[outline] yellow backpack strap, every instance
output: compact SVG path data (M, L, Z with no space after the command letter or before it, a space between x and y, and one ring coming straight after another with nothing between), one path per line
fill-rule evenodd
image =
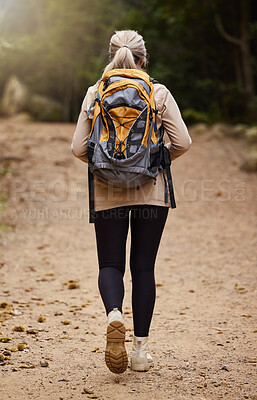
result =
M125 77L132 77L142 79L146 81L149 85L150 80L150 76L145 72L143 70L133 69L114 69L110 71L109 71L104 75L103 79L104 81L113 75L117 75Z
M151 134L151 139L153 143L156 143L157 141L156 135L155 134L157 130L156 119L156 118L158 111L156 108L156 106L154 96L154 88L153 81L151 78L150 81L149 85L151 90L150 93L150 105L153 113L152 116L152 121L154 129L152 129Z

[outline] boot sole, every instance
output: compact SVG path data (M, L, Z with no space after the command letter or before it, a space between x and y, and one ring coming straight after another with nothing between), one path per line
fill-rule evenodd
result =
M118 374L125 372L128 366L128 358L127 353L125 347L125 327L123 323L119 321L113 321L108 325L107 330L107 341L105 353L105 361L107 366L111 372Z
M150 362L146 360L138 360L138 358L135 358L135 360L132 356L131 361L131 370L141 372L145 372L149 370L152 365L153 367L153 362Z

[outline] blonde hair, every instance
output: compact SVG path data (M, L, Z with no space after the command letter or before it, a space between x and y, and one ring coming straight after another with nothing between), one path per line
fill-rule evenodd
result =
M146 50L145 43L142 36L136 31L132 30L124 30L120 31L116 31L114 35L111 38L109 48L109 53L110 63L106 66L104 70L103 75L107 72L113 69L137 69L141 66L146 66L147 62L147 54ZM141 60L141 65L139 66L138 64Z

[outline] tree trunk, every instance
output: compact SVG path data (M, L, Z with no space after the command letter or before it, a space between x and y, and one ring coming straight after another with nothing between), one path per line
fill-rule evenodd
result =
M251 54L249 38L248 33L249 22L249 18L250 0L240 0L240 14L241 18L240 23L240 38L235 37L226 32L223 26L220 16L216 13L215 18L216 26L220 34L228 41L240 47L243 80L246 99L246 107L249 119L252 120L256 119L255 113L251 106L255 99L255 89L253 73L251 63Z
M241 0L241 17L242 15L240 27L241 33L241 43L240 47L242 56L242 65L243 69L244 81L245 90L248 102L253 102L255 95L255 90L254 83L253 74L251 66L251 59L250 46L248 36L249 14L249 0Z
M209 72L208 59L206 49L206 43L205 36L200 23L199 25L200 29L198 29L199 37L199 52L200 68L202 76L205 79L209 78Z
M242 69L240 55L239 50L236 46L234 49L234 64L236 80L238 86L241 90L244 86L244 85L242 73Z

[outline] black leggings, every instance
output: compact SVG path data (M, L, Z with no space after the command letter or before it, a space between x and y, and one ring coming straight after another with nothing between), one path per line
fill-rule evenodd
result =
M148 335L154 307L156 294L154 269L157 252L168 212L168 207L144 205L140 206L128 206L115 208L97 212L95 224L99 266L99 276L98 281L99 289L107 314L115 307L122 311L122 306L124 295L124 287L123 278L125 271L126 243L129 225L129 216L131 213L130 220L131 234L130 267L132 279L132 301L134 332L135 336L143 337Z

